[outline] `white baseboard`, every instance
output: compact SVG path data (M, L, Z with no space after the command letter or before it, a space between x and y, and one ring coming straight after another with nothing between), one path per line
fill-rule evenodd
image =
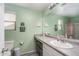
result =
M25 52L20 55L23 56L28 56L34 53L36 53L36 51L34 50L26 52Z

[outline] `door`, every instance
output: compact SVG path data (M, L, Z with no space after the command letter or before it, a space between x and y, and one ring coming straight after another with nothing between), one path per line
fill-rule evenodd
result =
M2 50L4 47L4 18L3 20L4 16L4 4L2 3L0 3L0 56L2 56Z

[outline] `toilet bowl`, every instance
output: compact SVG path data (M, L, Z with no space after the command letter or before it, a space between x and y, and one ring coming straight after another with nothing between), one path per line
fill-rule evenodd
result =
M10 51L5 51L3 54L3 56L11 56L11 51L9 50Z
M11 56L11 50L12 50L14 45L14 41L5 41L5 49L4 47L5 50L3 54L3 56Z

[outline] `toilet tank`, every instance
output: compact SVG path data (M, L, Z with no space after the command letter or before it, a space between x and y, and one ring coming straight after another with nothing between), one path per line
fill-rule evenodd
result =
M9 48L7 49L10 50L12 49L14 45L14 41L13 40L11 41L5 41L5 48Z

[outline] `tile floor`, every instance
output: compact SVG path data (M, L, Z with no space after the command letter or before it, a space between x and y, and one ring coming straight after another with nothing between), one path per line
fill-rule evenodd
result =
M22 55L25 56L38 56L38 54L37 53L33 53L29 55Z

